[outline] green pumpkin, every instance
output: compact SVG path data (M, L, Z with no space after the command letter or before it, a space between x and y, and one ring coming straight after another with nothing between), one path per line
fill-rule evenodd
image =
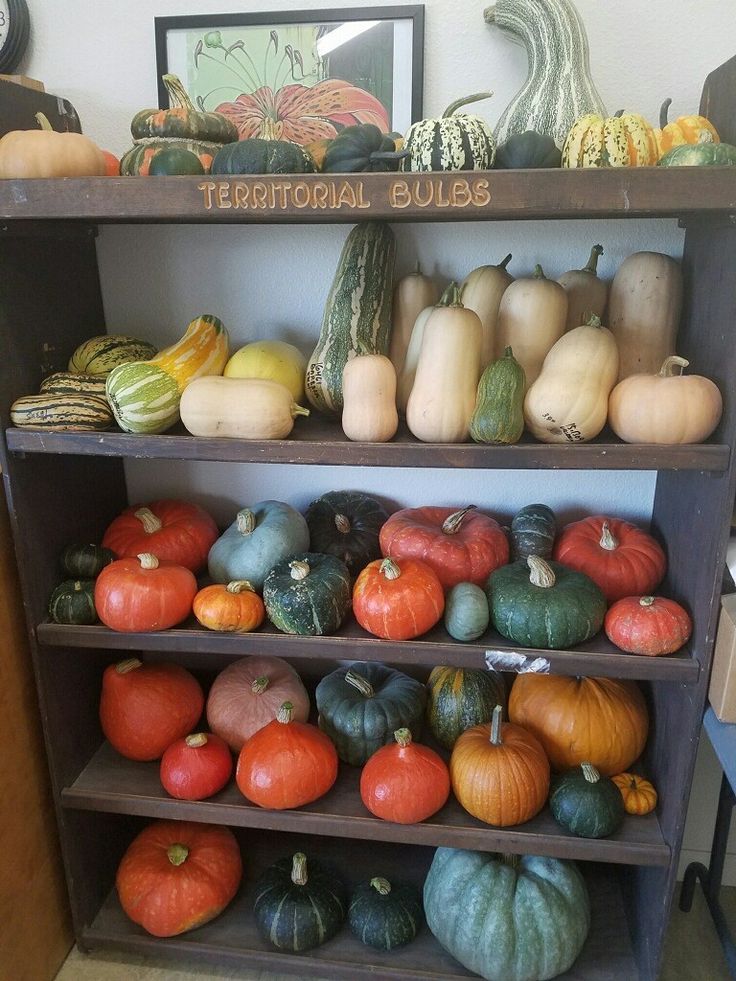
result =
M265 501L239 511L234 522L213 545L208 556L208 568L211 579L216 583L227 583L238 580L248 580L256 591L261 591L265 578L277 563L309 548L309 531L304 517L288 504L276 501Z
M625 811L622 795L618 788L610 778L601 776L597 769L589 763L582 763L581 766L560 775L553 779L549 800L550 808L554 818L563 828L580 837L591 838L607 837L617 831L624 819Z
M180 81L175 75L168 74L161 77L169 97L170 109L147 109L139 111L133 118L131 125L131 133L134 140L144 140L160 138L205 141L220 144L224 144L238 140L238 132L236 126L226 115L216 112L206 112L198 110L192 102Z
M61 564L64 572L69 576L75 579L95 579L105 567L117 559L116 553L109 549L95 544L70 544L63 550L61 557Z
M56 587L52 593L49 602L49 613L53 622L61 624L88 625L96 623L98 619L94 601L94 593L95 583L93 579L82 579L80 580L66 580Z
M498 169L516 169L557 168L561 166L561 151L551 136L530 130L510 136L498 149L494 166Z
M433 736L444 748L451 750L460 734L467 729L479 724L488 722L497 704L506 707L506 690L503 674L494 670L467 669L444 666L433 667L427 684L429 696L426 717Z
M523 407L526 382L524 369L514 357L511 347L506 347L503 356L486 367L479 381L474 411L470 423L470 435L476 443L512 444L518 442L524 431Z
M364 945L387 951L407 944L414 939L423 919L423 912L420 892L414 885L391 883L383 877L376 877L358 885L352 895L348 912L348 920L351 930Z
M467 582L455 584L447 594L444 615L444 623L447 631L453 639L463 642L467 642L478 639L488 628L490 617L487 598L483 590L477 585Z
M429 928L441 945L466 968L491 981L533 981L553 978L569 969L581 952L590 928L590 905L584 881L574 863L551 858L527 855L502 857L474 851L437 848L424 885L424 909Z
M407 155L408 151L397 151L395 141L373 124L359 124L346 127L328 144L321 170L328 173L388 172L398 170L401 159Z
M333 937L339 930L345 919L347 906L347 893L344 885L334 869L315 860L310 860L302 853L295 853L293 857L281 859L262 873L256 882L254 910L255 921L263 939L277 949L297 953L319 946Z
M198 156L189 150L172 147L158 151L151 161L148 172L150 176L204 175L205 170Z
M379 538L380 529L388 518L388 512L378 501L366 494L348 491L327 492L309 505L305 516L310 535L310 548L314 551L332 555L342 560L347 566L352 576L356 576L370 562L381 557Z
M286 141L252 138L225 145L219 150L212 163L211 175L266 174L301 174L314 172L314 162L311 156L299 145Z
M550 508L543 504L532 504L522 508L512 519L510 531L511 553L511 560L525 559L530 555L536 555L545 559L551 557L557 530L556 516Z
M493 624L504 637L523 647L550 649L568 648L586 640L601 628L607 607L605 597L597 585L585 575L571 570L557 562L547 562L537 556L531 555L526 558L502 567L491 573L486 586Z
M263 583L263 599L268 617L277 628L285 633L314 636L328 635L338 630L351 608L352 592L350 574L345 563L336 557L314 552L301 552L276 564Z
M453 171L486 170L493 166L495 156L496 142L489 126L481 117L464 113L456 114L458 109L467 104L488 98L491 93L479 93L453 102L445 111L441 118L424 119L413 124L407 132L404 146L410 152L401 162L401 169L407 171Z
M400 728L409 729L415 741L420 737L427 696L425 686L401 672L377 662L357 662L348 667L340 667L321 680L316 689L316 702L319 714L319 727L332 739L341 760L354 766L361 766L382 746L394 741L393 733Z
M665 167L682 166L736 166L736 146L724 143L717 143L703 142L696 144L684 144L672 148L659 159L657 166Z
M222 145L221 143L202 140L160 137L137 141L120 159L120 176L145 176L149 175L151 163L162 152L174 150L178 152L187 152L196 156L200 162L205 173L209 173L212 162Z

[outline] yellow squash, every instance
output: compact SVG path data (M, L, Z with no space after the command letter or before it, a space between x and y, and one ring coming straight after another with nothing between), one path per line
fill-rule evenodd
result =
M290 391L294 400L299 403L304 397L304 382L307 360L298 348L285 342L269 340L260 340L248 344L238 349L230 358L225 366L223 373L224 377L243 378L259 378L278 382L286 386Z

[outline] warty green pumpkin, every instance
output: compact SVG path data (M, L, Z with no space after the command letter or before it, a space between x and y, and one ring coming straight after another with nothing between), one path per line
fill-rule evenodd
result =
M401 169L407 171L453 171L486 170L492 168L495 159L496 143L489 125L478 116L458 112L464 105L490 98L493 93L477 93L455 101L446 109L441 118L424 119L413 124L407 132L404 145L409 154L401 161Z
M276 564L267 575L263 584L263 598L268 617L277 628L285 633L314 636L320 636L334 633L341 625L351 608L351 577L346 565L334 556L311 552L301 552Z
M475 406L469 428L472 439L479 443L512 444L518 442L524 432L524 416L523 409L526 384L524 369L514 357L512 348L508 345L505 349L503 356L486 367L479 381Z
M549 803L553 817L563 828L580 837L591 838L602 838L612 834L622 825L625 814L624 803L618 787L609 777L603 777L592 764L585 762L577 768L555 777L550 792Z

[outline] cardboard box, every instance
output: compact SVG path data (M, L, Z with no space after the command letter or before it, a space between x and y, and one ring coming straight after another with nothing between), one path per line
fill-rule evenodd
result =
M736 593L721 597L721 610L717 631L709 693L709 700L718 719L723 722L736 723Z

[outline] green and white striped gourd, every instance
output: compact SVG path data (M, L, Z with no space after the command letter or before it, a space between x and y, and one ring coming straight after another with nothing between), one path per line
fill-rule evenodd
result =
M439 118L424 119L412 124L405 137L404 149L411 152L401 161L401 169L405 171L452 171L485 170L492 168L495 159L496 143L490 127L481 117L457 112L464 105L491 97L491 93L479 93L454 101Z
M392 285L395 254L395 239L390 226L384 222L372 221L356 225L351 231L344 245L326 305L318 341L307 365L305 387L308 400L318 411L339 415L343 409L342 376L346 362L359 354L388 354L391 325Z
M56 372L42 380L39 390L40 394L53 395L94 395L106 399L106 376L66 372Z
M95 336L79 345L70 358L68 368L69 373L80 373L105 377L114 368L121 364L149 359L157 355L157 348L148 342L128 335L113 334Z
M561 149L574 122L584 114L594 112L606 116L605 108L590 74L588 41L580 16L570 0L497 0L483 12L485 21L509 33L527 49L529 65L527 80L505 110L493 132L498 143L504 143L511 135L531 130L551 136Z
M72 395L41 394L20 397L11 405L10 416L13 426L26 427L51 431L101 431L110 428L113 423L113 414L109 405L103 396L82 394Z

